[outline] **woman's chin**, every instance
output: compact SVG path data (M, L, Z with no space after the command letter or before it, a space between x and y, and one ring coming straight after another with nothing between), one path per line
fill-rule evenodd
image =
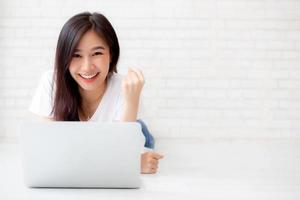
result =
M84 91L93 91L97 89L98 88L99 90L99 87L98 87L94 85L88 85L80 84L80 88Z
M81 82L79 83L81 90L86 91L94 91L98 90L104 86L103 84L105 83L104 81L102 82L98 80L98 81L91 83L83 83Z

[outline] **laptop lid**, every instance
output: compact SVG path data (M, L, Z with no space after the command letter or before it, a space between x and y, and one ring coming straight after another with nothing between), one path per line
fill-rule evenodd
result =
M143 145L145 141L139 124L134 122L113 122L109 123L91 122L22 122L19 127L19 131L24 174L24 180L26 185L32 187L92 187L115 188L138 188L140 185L140 156Z

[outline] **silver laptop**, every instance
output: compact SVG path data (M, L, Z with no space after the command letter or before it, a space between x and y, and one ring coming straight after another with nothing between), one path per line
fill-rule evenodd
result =
M140 155L145 140L141 130L140 124L133 122L124 123L120 122L113 123L85 122L22 122L19 127L19 132L25 184L30 187L70 187L115 188L136 188L140 187Z

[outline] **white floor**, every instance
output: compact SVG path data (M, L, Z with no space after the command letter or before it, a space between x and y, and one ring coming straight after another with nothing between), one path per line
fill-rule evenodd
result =
M169 139L166 138L157 140L157 149L165 155L165 159L161 161L159 173L152 175L142 175L143 185L141 189L31 189L24 186L22 180L22 174L18 152L17 144L11 143L0 143L0 200L13 199L21 199L40 200L47 199L56 200L61 199L65 200L88 199L204 199L228 199L232 200L253 199L257 200L262 199L283 200L296 199L300 199L300 140L284 139L215 139L208 140L200 139Z

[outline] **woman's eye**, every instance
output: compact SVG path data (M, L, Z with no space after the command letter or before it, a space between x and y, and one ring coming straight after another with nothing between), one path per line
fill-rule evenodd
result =
M103 53L101 52L96 52L92 55L94 56L95 54L96 56L99 55L103 55Z
M73 57L78 58L82 57L78 54L73 54Z

